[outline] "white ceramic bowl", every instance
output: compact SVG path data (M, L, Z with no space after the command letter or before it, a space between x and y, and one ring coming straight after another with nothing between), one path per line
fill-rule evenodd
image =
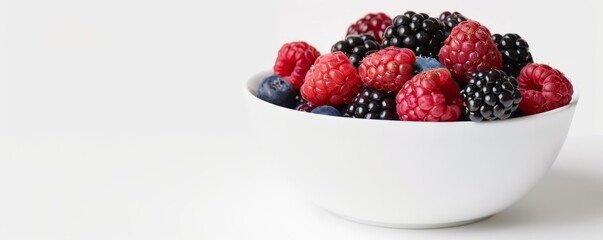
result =
M507 208L525 195L547 171L555 160L566 138L578 100L578 94L574 94L573 99L569 105L542 114L491 122L415 122L370 120L335 117L306 113L280 107L263 101L254 95L259 82L271 72L264 72L249 79L244 86L245 101L257 134L257 144L276 146L270 148L271 153L281 157L279 161L282 168L295 184L316 204L339 216L358 222L374 225L401 228L431 228L461 225L480 220Z

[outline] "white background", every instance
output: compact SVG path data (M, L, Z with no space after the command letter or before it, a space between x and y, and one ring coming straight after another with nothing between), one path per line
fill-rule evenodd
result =
M348 238L413 236L417 238L480 237L492 232L491 237L520 239L531 234L548 235L549 239L581 233L592 237L602 233L601 205L591 201L603 199L589 190L601 189L601 147L603 131L603 98L600 94L603 29L600 14L603 10L592 1L537 2L519 1L490 2L476 1L228 1L212 2L175 0L171 1L113 0L97 1L48 1L0 1L0 239L241 239L267 239L274 237L281 239ZM340 221L312 207L296 196L255 150L241 95L242 82L257 72L271 68L278 48L285 42L303 40L315 45L322 53L328 52L331 44L343 37L347 26L368 12L384 11L393 17L408 10L426 12L434 16L445 10L457 10L489 27L492 32L515 32L527 39L536 62L549 64L564 72L581 91L581 97L567 144L551 176L520 204L483 224L447 230L415 232L365 227ZM557 186L575 191L557 192ZM562 198L567 194L581 197L572 199ZM570 211L554 212L567 207Z

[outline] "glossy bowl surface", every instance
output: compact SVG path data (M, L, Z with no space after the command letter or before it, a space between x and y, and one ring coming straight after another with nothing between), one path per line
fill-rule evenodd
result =
M244 91L246 106L257 134L255 145L276 145L270 148L270 153L280 157L278 161L281 168L312 202L337 215L354 221L381 226L403 228L430 228L460 225L483 219L508 207L523 197L543 176L554 162L566 138L578 100L577 92L569 105L541 114L491 122L418 122L370 120L335 117L306 113L280 107L263 101L255 96L255 90L260 80L268 76L271 72L264 72L252 77L245 83Z

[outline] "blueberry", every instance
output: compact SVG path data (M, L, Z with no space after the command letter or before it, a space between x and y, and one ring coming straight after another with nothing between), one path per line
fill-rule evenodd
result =
M287 81L281 77L276 75L273 75L268 77L261 81L258 88L257 93L258 98L270 103L284 107L294 109L296 105L296 93L292 85Z
M413 66L415 73L417 73L428 70L433 69L441 68L445 68L446 67L434 58L418 56L417 55L415 64Z
M325 115L334 116L341 116L341 113L334 107L328 105L324 105L322 106L316 107L315 109L311 111L313 113Z

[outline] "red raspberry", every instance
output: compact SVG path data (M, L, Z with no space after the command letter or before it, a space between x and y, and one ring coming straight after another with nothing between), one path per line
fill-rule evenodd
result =
M439 55L440 62L446 66L450 71L455 80L466 82L470 79L471 74L477 71L487 71L493 69L502 69L502 59L501 54L497 49L496 45L492 39L490 32L487 28L476 21L468 20L460 23L452 29L450 36L445 40L444 45L440 50Z
M283 45L279 51L273 69L275 75L279 75L292 84L295 89L299 89L303 83L306 74L314 62L320 54L314 47L305 42L291 42Z
M327 105L336 106L349 103L362 88L362 82L359 77L354 66L350 62L345 54L340 51L320 56L306 75L305 81L301 88L302 97L315 106Z
M523 99L519 104L520 109L525 115L530 115L547 111L567 105L571 100L573 92L573 86L563 73L547 65L530 63L523 67L517 80L518 80L519 88Z
M420 73L407 82L398 93L396 98L397 106L397 110L400 120L413 121L457 121L461 115L462 101L459 88L452 78L451 73L445 69L441 68L425 71Z
M366 34L371 35L375 38L378 43L381 43L383 39L382 39L385 29L392 24L392 20L389 16L384 13L370 13L360 19L355 23L348 27L346 36L353 35L357 35Z
M412 78L413 68L416 58L412 50L405 48L400 48L392 46L381 50L366 57L362 62L358 70L362 80L367 86L375 88L379 90L392 91L398 91L406 82Z

